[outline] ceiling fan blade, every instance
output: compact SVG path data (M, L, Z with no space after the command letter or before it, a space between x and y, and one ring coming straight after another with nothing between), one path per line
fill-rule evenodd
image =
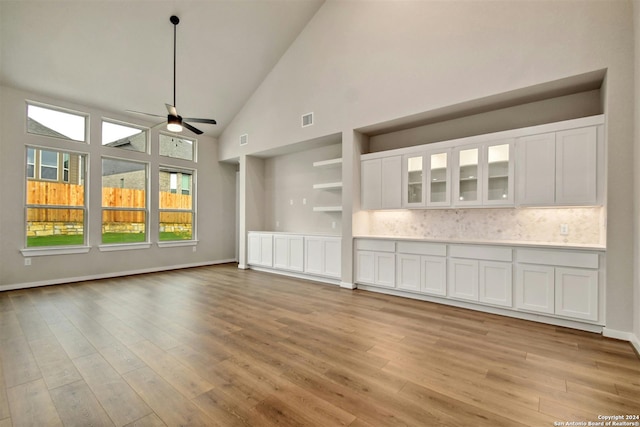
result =
M200 130L187 123L183 121L182 124L184 127L188 129L194 133L198 135L203 134L203 131Z
M190 118L183 118L183 120L187 120L192 122L209 124L213 124L213 125L217 124L216 120L212 119L191 118Z
M177 117L178 115L175 106L169 104L165 104L168 112L169 114Z
M164 116L158 115L149 113L136 111L132 110L125 110L125 112L133 113L138 114L150 116L155 117L166 117Z

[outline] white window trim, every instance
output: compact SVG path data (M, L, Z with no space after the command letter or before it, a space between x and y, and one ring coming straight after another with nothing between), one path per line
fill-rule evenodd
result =
M101 126L101 134L100 143L101 147L110 149L119 147L113 147L103 144L102 137L102 128L104 122L140 130L145 133L145 150L143 151L127 150L135 153L139 153L150 154L150 148L151 128L140 125L122 121L117 120L105 117L102 117L100 122Z
M161 247L195 246L199 240L197 238L197 214L196 210L197 202L196 198L198 193L197 184L197 168L188 168L164 164L160 164L158 171L158 185L160 174L163 171L171 173L176 171L189 173L191 176L191 191L189 195L192 197L192 205L190 210L170 209L160 207L158 202L158 235L156 236L158 239L157 245ZM192 239L186 240L160 240L159 230L160 226L159 218L161 213L165 212L192 213Z
M122 251L127 250L148 249L152 246L150 242L141 242L137 243L121 243L101 244L97 246L101 252Z
M26 99L25 102L25 134L34 135L38 137L49 138L61 141L67 141L79 143L89 144L90 128L90 115L87 113L71 109ZM29 117L28 110L29 105L69 114L83 117L85 122L84 131L84 139L80 141L67 138L61 138L49 135L45 135L29 132L27 126L27 121Z
M87 253L91 250L91 246L50 246L52 247L32 248L27 248L20 250L20 251L24 257L33 257L55 255L78 254L82 254Z

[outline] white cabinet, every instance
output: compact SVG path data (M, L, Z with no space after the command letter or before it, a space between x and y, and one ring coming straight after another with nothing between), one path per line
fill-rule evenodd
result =
M506 307L513 307L512 288L512 262L513 252L511 248L505 247L483 246L451 245L449 252L450 253L447 283L449 297L459 299Z
M596 204L597 200L597 130L594 126L587 128L556 132L556 204L564 205L579 204L585 204L589 205Z
M555 283L554 268L549 266L519 264L516 268L516 307L523 310L553 314L555 311L554 300L555 302Z
M446 295L446 245L438 243L416 242L397 242L396 247L396 287L399 289L442 296Z
M402 207L423 207L425 204L424 157L423 153L407 154L402 157Z
M598 320L598 275L596 270L592 270L572 268L555 268L555 314L570 317L594 321Z
M356 240L356 272L355 276L358 283L376 285L386 287L395 287L395 242L388 241L366 240Z
M248 263L252 265L268 267L273 267L273 235L269 233L258 233L250 232L248 235Z
M429 151L425 156L426 168L426 194L425 199L427 207L447 207L451 205L451 154L450 150Z
M305 236L304 241L305 248L304 251L305 260L304 265L304 272L310 274L336 278L340 278L341 274L341 239L336 237L312 236Z
M584 320L598 321L599 305L598 268L599 264L598 255L594 253L542 250L531 250L523 249L517 251L518 263L516 267L516 307L522 310L555 315Z
M516 144L517 158L517 180L518 184L517 199L518 204L531 206L550 205L593 205L598 203L598 175L598 157L597 126L554 132L519 138Z
M449 264L448 278L449 282L449 296L453 298L475 301L478 301L478 282L479 264L477 260L463 259L450 259Z
M386 209L396 209L402 206L401 194L400 189L402 185L402 156L391 156L383 158L364 160L361 163L361 209L365 210Z
M504 262L479 261L479 301L488 304L497 305L505 307L513 307L513 302L512 292L513 286L513 278L512 264Z
M457 206L503 206L514 205L514 180L513 139L506 139L497 141L454 148L454 172L453 203Z
M304 259L303 255L304 251L304 241L303 236L296 235L276 234L273 238L274 251L273 249L274 257L273 267L279 269L302 272L304 268Z

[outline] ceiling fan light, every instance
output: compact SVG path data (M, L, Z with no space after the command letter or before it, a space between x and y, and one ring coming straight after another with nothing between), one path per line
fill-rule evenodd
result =
M178 117L173 116L169 116L168 118L167 125L167 130L173 132L181 132L183 129L181 121Z

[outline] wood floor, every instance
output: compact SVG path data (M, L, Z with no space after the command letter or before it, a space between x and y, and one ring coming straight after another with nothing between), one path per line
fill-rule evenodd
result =
M0 426L272 426L388 426L553 426L556 421L598 421L598 415L640 415L640 361L629 344L592 334L380 294L343 289L224 265L0 293Z

